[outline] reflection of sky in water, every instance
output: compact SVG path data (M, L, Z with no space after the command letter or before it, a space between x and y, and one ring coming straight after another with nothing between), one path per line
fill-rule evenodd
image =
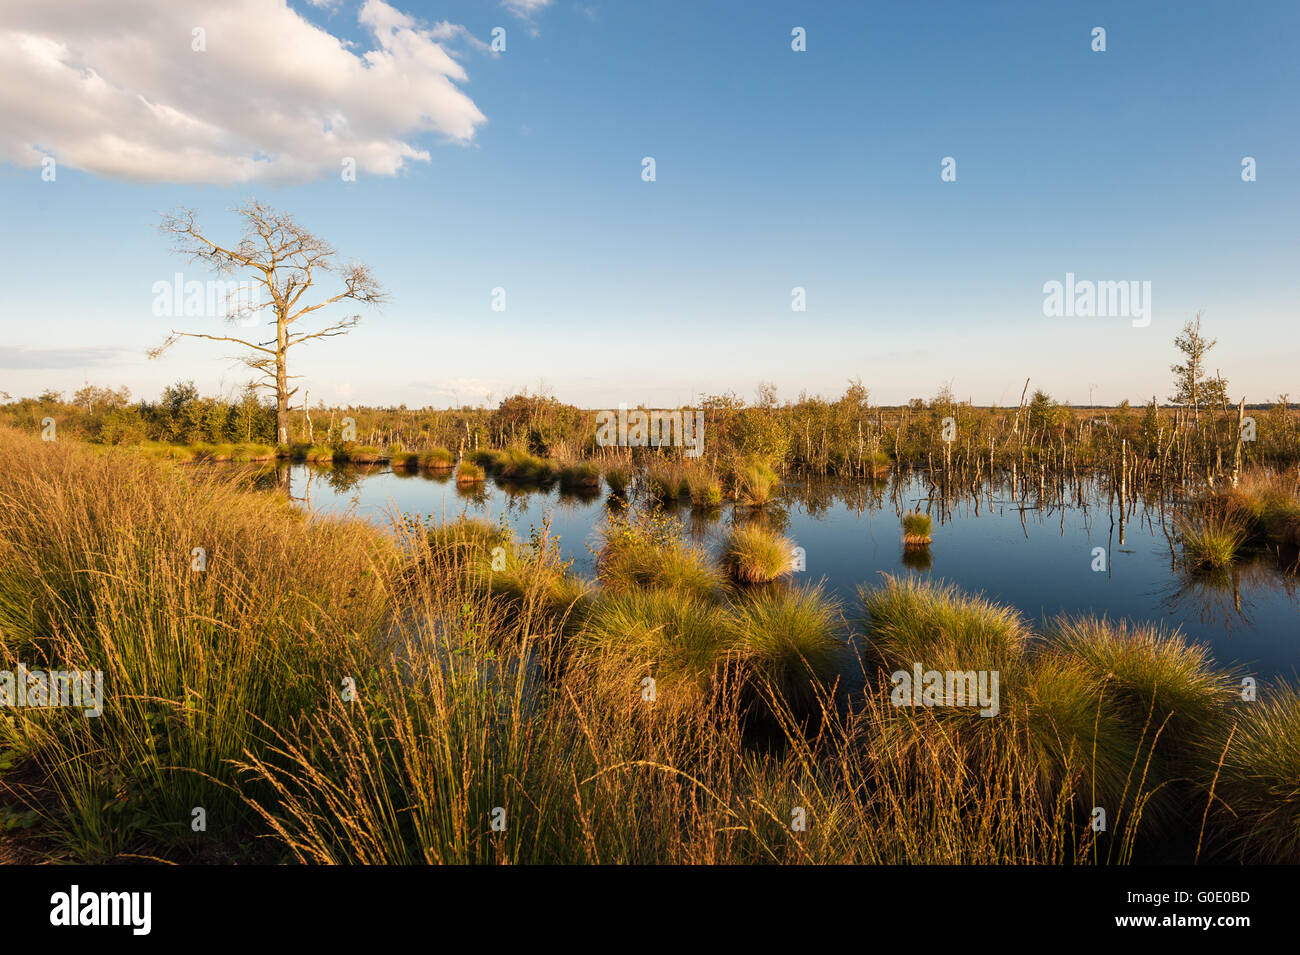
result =
M821 580L855 612L857 585L876 580L879 573L924 573L1017 607L1032 620L1063 612L1086 612L1179 626L1187 637L1209 643L1220 662L1240 664L1257 676L1300 675L1300 577L1279 574L1266 558L1217 577L1190 578L1176 570L1158 509L1138 506L1127 519L1123 546L1104 491L1084 495L1085 507L1021 508L1004 490L981 496L978 509L970 498L952 504L941 522L936 501L928 569L923 555L904 558L896 507L925 509L925 484L914 480L896 489L877 485L876 490L849 485L787 486L766 520L806 550L808 582ZM309 492L313 509L330 513L351 512L381 522L392 509L448 521L465 513L497 522L504 512L521 538L552 514L552 531L579 573L591 575L593 560L587 547L606 512L603 495L581 500L552 490L509 492L490 480L476 495L458 491L453 480L380 471L363 476L293 467L293 495L300 498ZM712 547L740 513L725 509L703 518L684 508L676 512L694 535ZM1108 572L1093 572L1094 547L1106 548Z

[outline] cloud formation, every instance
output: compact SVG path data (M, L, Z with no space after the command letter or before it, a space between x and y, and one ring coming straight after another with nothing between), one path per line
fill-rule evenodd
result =
M119 0L110 4L89 0L32 5L6 0L0 35L0 159L31 168L50 155L61 165L108 177L132 181L231 184L258 182L300 182L339 173L344 158L354 159L359 173L390 176L430 155L415 142L424 133L467 144L486 118L461 87L469 78L449 46L453 41L482 48L462 27L441 22L428 29L382 0L365 0L357 20L370 41L365 51L306 20L281 0L167 0Z
M0 369L11 370L57 370L79 368L109 364L118 360L125 354L121 349L104 347L32 349L9 346L0 346Z
M501 5L523 19L530 19L534 14L539 13L551 4L552 0L501 0Z

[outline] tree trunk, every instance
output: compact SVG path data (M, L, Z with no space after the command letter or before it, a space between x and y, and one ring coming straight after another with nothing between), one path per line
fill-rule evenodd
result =
M287 366L287 325L281 320L277 325L276 391L277 409L277 421L278 443L288 446L291 425L289 405Z
M1244 414L1245 396L1242 397L1238 410L1237 435L1234 450L1234 459L1232 477L1232 487L1237 487L1240 477L1242 466L1243 446Z

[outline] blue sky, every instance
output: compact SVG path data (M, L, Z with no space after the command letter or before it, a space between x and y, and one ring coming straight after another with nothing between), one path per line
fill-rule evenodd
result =
M137 166L125 173L96 167L94 117L82 118L31 68L0 67L0 119L19 95L55 97L0 144L0 267L5 273L0 389L19 396L93 381L153 397L167 381L193 378L203 391L231 390L247 379L230 346L185 341L155 362L143 354L172 328L216 331L214 319L173 320L151 314L153 282L207 276L175 256L156 228L158 211L193 206L210 236L233 241L238 223L225 210L252 194L286 211L376 272L392 299L347 338L306 345L293 361L314 401L421 405L494 400L526 386L587 407L689 404L699 392L751 395L760 380L774 381L781 397L836 395L856 376L885 404L933 394L945 383L978 403L1016 403L1026 377L1062 400L1112 402L1168 395L1174 334L1198 309L1219 345L1210 355L1237 398L1300 397L1300 228L1300 62L1295 55L1300 6L1293 3L1013 3L501 2L393 3L415 35L443 37L465 76L429 93L442 119L422 129L379 108L403 98L401 75L349 108L352 125L426 153L390 175L365 170L343 183L334 158L299 149L294 174L242 182L186 181L153 130L141 127ZM1068 273L1096 281L1150 281L1152 323L1139 328L1123 317L1044 317L1043 285ZM140 83L155 102L182 88L187 61L164 52L127 68L82 35L66 38L65 62L118 85L123 102ZM183 109L274 171L279 154L243 108L231 110L208 72ZM359 57L378 46L355 1L289 7ZM322 109L322 98L276 76L277 110ZM210 33L205 69L221 70L220 44L241 40L227 30ZM48 19L12 29L59 39L60 23ZM129 5L102 29L128 35L136 28ZM56 182L41 180L40 155L59 161ZM506 29L506 51L486 51L494 26ZM957 181L940 181L940 160L955 157ZM807 312L791 311L792 287L806 288ZM258 76L233 71L256 104ZM790 49L794 26L807 29L807 52ZM1244 156L1257 160L1257 182L1241 181ZM1093 27L1106 28L1106 52L1091 50ZM655 157L656 181L642 181L642 157ZM506 289L506 311L490 308L495 287ZM161 42L141 19L141 43ZM285 7L273 0L238 0L245 6Z

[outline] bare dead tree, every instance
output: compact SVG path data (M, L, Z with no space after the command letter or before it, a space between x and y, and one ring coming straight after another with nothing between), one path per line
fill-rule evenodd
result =
M275 392L277 412L277 440L283 445L289 443L291 400L299 388L289 388L288 357L290 348L312 340L344 335L360 322L359 313L326 320L331 323L320 327L321 310L344 301L376 306L387 300L384 292L366 265L355 262L345 265L337 264L335 248L299 225L292 217L252 198L236 211L245 223L239 243L233 247L217 244L201 233L193 209L163 214L160 230L175 238L176 251L224 276L246 270L265 290L268 300L235 302L225 316L228 323L242 325L266 311L264 327L275 332L268 340L173 330L162 344L148 352L155 359L183 337L235 343L251 351L238 360L267 379L257 384ZM343 289L309 305L303 297L327 274L337 275Z

